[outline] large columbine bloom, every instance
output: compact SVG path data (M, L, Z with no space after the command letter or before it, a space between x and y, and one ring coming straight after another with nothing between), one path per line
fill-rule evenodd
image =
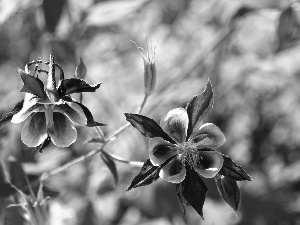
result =
M24 100L18 103L11 112L6 115L0 122L0 125L10 120L13 123L20 123L24 121L24 126L21 133L21 138L23 143L30 147L35 147L47 144L51 141L58 147L66 147L74 143L77 137L76 125L81 126L89 126L104 125L94 121L90 111L82 104L73 100L70 96L71 93L93 92L100 87L100 83L95 85L89 85L84 80L75 78L68 79L64 79L62 70L61 74L58 86L56 86L54 67L58 65L54 63L53 55L51 55L50 60L47 83L44 89L44 83L36 76L31 75L28 71L28 67L26 67L25 71L19 70L20 75L24 85L20 92L25 92L25 96Z
M133 180L128 190L141 186L150 184L160 177L169 182L176 184L177 195L183 205L187 202L203 217L202 209L208 189L201 178L215 178L216 183L221 197L235 210L237 210L240 202L240 193L236 181L251 180L251 177L239 166L232 161L231 158L216 151L216 149L225 143L225 137L221 130L215 125L211 123L201 124L202 119L211 111L213 104L213 91L209 81L206 88L201 94L194 97L188 104L186 108L177 108L170 111L160 119L160 126L153 120L145 116L135 114L125 113L126 119L145 136L151 138L149 146L149 158L144 164L139 174Z
M149 157L153 165L158 166L162 164L171 157L174 156L166 166L164 166L160 172L160 177L167 181L174 183L179 183L183 181L186 175L185 165L187 161L201 176L208 178L213 178L220 170L223 164L223 158L221 154L214 150L225 143L225 137L221 130L215 125L211 123L207 123L201 126L195 134L187 135L189 119L186 109L182 108L177 108L168 112L160 121L160 125L164 132L168 134L173 139L175 143L172 143L160 137L156 137L150 140Z

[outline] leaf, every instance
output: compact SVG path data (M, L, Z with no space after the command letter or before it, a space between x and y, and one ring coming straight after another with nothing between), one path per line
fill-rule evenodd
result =
M145 186L150 184L155 181L159 178L159 173L161 169L171 161L174 157L175 156L172 156L162 164L159 166L155 166L151 163L150 159L147 160L142 167L140 172L133 180L127 190L128 191L134 188L141 186Z
M169 142L175 144L175 143L172 138L170 138L168 134L165 133L162 129L154 120L144 116L138 114L124 113L125 117L126 115L126 120L132 124L132 126L139 130L143 136L148 137L152 138L155 137L160 137Z
M114 178L115 183L117 186L118 182L118 175L115 163L113 159L107 152L103 151L102 150L100 155L102 159L107 166L111 172Z
M87 119L87 125L88 127L101 126L106 126L106 124L101 123L94 121L94 119L91 113L87 107L82 104L78 102L72 101L73 102L77 104L81 107L84 112L85 115Z
M78 65L75 70L75 77L80 79L84 79L85 78L87 73L87 69L81 57L80 56L80 61Z
M198 173L192 169L190 165L186 162L186 175L185 180L181 183L183 187L183 191L182 192L183 196L188 203L195 209L200 216L204 219L203 214L203 207L208 189Z
M245 180L252 181L252 179L245 171L242 167L234 163L234 161L229 157L225 155L223 155L223 159L224 159L223 165L219 173L220 174L236 181L241 181Z
M19 102L18 102L10 112L6 114L4 118L1 120L0 121L0 129L9 121L11 120L13 116L21 110L23 106L24 100L23 100Z
M180 183L181 184L176 184L176 192L178 199L179 199L183 209L183 215L187 214L186 213L186 209L185 204L183 200L182 190L183 190L182 184Z
M25 186L27 186L27 182L25 177L25 173L20 162L18 162L18 161L15 157L11 156L8 159L8 165L10 178L10 182L18 188L21 189Z
M7 181L5 175L4 170L1 163L0 164L0 198L4 198L7 197L12 194L16 191Z
M70 78L72 79L66 79L61 82L58 88L58 92L59 92L61 96L68 95L75 93L88 92L94 92L100 87L101 83L95 84L96 85L91 85L84 81L85 80L74 78Z
M204 91L200 94L194 97L188 104L186 108L189 120L188 128L187 132L187 136L186 140L189 140L188 139L193 132L193 131L199 124L204 117L209 113L212 108L213 104L213 92L212 87L210 81L208 81L207 85Z
M19 70L20 75L24 85L20 91L21 92L25 92L30 93L37 96L41 98L46 98L46 94L44 90L44 85L42 81L36 77L30 75L21 70Z
M215 179L217 187L221 197L223 198L225 202L231 206L234 210L235 211L237 211L239 207L240 203L240 191L236 181L233 180L227 177L221 176L216 176Z

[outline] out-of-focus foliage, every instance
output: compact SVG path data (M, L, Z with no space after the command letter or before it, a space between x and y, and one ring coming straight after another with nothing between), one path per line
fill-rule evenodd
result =
M127 122L122 112L135 112L144 95L143 74L143 62L130 39L142 46L146 46L146 37L156 43L156 66L157 72L156 89L150 97L142 114L157 120L171 109L185 105L188 100L203 90L209 76L215 93L214 109L204 122L212 122L219 126L225 134L227 142L221 149L250 174L254 181L240 184L242 197L241 210L238 219L232 210L219 197L213 181L204 180L210 190L204 208L205 222L191 209L187 211L187 216L183 219L175 188L163 181L158 181L153 185L124 192L139 169L118 163L119 185L115 186L111 173L99 157L76 165L70 169L47 180L46 184L60 193L58 197L52 198L49 204L50 224L172 224L181 224L185 221L190 224L297 224L300 220L300 150L300 109L299 104L300 88L299 3L282 0L241 0L211 0L158 0L86 1L72 0L58 1L48 0L40 1L2 0L0 4L0 114L5 115L23 96L19 91L22 84L16 68L24 68L25 62L40 58L46 61L51 51L65 70L66 79L73 77L75 68L81 56L87 68L86 80L90 83L103 82L100 92L84 94L83 102L91 111L97 121L105 121L108 125L102 132L108 134ZM27 174L40 175L88 152L97 145L83 143L97 135L91 128L78 128L78 140L69 148L61 149L51 145L45 149L43 154L33 152L20 142L21 125L9 125L0 130L0 157L4 162L10 154L22 161ZM138 131L130 128L115 141L109 144L105 150L128 159L145 161L148 155L147 149L148 139L141 137ZM24 224L12 207L4 216L5 201L1 200L1 222L6 216L7 225Z

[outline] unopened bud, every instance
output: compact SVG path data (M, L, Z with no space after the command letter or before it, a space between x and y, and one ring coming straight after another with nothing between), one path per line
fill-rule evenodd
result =
M149 53L148 52L147 58L143 57L144 63L144 79L145 93L147 96L151 94L155 88L156 82L156 68L154 59L154 55L153 54L151 58L149 55Z
M80 61L78 65L75 70L75 77L80 79L84 79L85 78L87 73L87 69L81 57L80 56Z
M152 47L152 43L151 45L151 49L146 51L141 47L139 47L136 43L132 41L136 46L141 54L143 58L144 64L144 79L145 95L148 96L152 93L155 88L156 82L156 75L155 56L155 46L153 50Z

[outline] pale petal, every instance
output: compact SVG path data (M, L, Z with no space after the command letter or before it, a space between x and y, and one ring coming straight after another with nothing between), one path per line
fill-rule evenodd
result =
M187 133L188 123L189 121L187 113L185 109L183 108L175 108L162 117L160 121L160 125L164 131L168 134L178 143L182 143L185 141Z
M174 145L170 143L165 141L164 139L157 137L150 139L149 150L149 157L151 161L152 164L156 166L160 165L163 163L172 156L176 155L177 153L177 147Z
M178 183L182 182L185 178L186 174L186 170L184 164L184 160L182 160L182 155L178 155L173 159L164 167L162 169L160 172L159 176L163 179L169 182L174 183Z
M77 132L75 128L69 119L64 115L60 113L54 111L53 116L54 126L53 131L52 129L50 133L48 130L48 133L53 143L54 144L59 147L67 147L69 146L76 141L77 136Z
M21 139L23 143L30 147L35 147L43 143L44 141L47 137L46 127L46 123L45 114L40 112L37 112L29 118L26 121L21 133Z
M189 141L191 145L196 147L199 148L216 148L221 146L225 143L226 139L224 134L223 133L220 129L220 128L215 125L211 123L207 123L203 125L199 128L199 129L195 136Z
M223 156L218 152L213 150L209 150L201 151L201 150L197 153L193 153L189 155L189 160L192 164L193 165L195 170L202 176L206 178L213 178L220 170L223 165L223 160L224 162Z
M42 112L44 109L43 105L36 103L38 102L38 98L34 97L35 96L29 93L26 93L24 100L23 106L21 110L12 117L11 122L14 123L20 123L22 122L29 116L33 113L36 112Z
M82 109L78 104L74 103L66 102L68 103L58 105L54 107L54 112L58 112L63 114L69 118L73 123L79 125L79 126L83 126L87 124L87 119Z

